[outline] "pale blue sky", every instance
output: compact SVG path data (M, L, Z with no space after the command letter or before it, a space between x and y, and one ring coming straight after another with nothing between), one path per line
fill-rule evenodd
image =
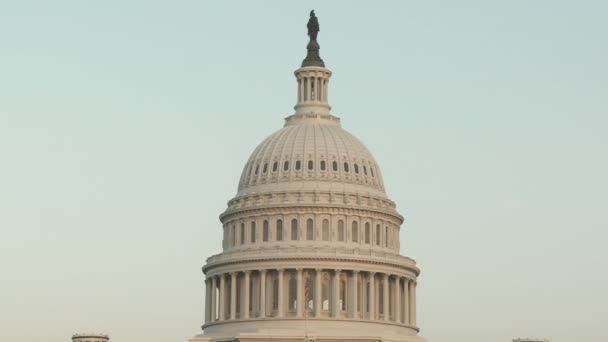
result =
M407 221L402 232L402 253L417 259L423 271L419 284L419 323L429 342L504 342L518 336L550 337L553 342L606 342L608 315L608 176L608 3L604 1L394 1L390 2L320 1L209 2L199 1L24 1L0 2L0 341L68 341L74 331L104 331L116 342L183 341L200 330L203 307L203 274L199 271L206 257L221 250L219 215L235 192L242 166L257 143L282 125L282 118L292 113L296 91L293 73L305 55L307 16L313 7L319 15L321 55L334 74L329 92L334 114L342 117L344 127L364 141L380 162L388 192Z

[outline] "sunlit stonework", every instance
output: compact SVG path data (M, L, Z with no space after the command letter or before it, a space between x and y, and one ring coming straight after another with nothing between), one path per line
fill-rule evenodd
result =
M420 272L414 260L399 254L402 217L386 194L380 169L373 156L359 140L341 127L340 119L330 113L328 85L332 74L318 57L318 44L311 34L307 57L295 74L297 81L297 101L294 114L286 118L284 126L260 143L244 166L236 196L228 202L228 208L220 215L223 231L223 252L209 257L203 271L206 276L206 290L204 334L193 337L192 341L425 341L417 335L416 310L416 281Z

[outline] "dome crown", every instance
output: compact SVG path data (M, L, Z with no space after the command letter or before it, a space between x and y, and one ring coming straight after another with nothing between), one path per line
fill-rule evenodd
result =
M287 118L285 126L265 139L254 151L246 164L241 177L237 197L246 194L295 190L330 191L364 193L380 197L386 197L381 174L376 162L369 150L354 136L341 127L338 118L330 115L300 115L296 114Z

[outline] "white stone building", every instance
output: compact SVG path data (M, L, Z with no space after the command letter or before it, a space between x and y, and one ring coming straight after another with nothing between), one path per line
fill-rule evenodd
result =
M297 101L294 114L286 118L284 126L260 143L244 166L236 194L220 217L223 230L223 252L209 257L203 271L206 276L206 289L204 333L191 338L190 342L221 341L425 341L418 334L416 315L416 284L420 271L413 259L400 255L400 233L404 220L386 194L379 165L364 145L355 137L341 127L340 118L331 114L328 100L331 71L326 68L318 53L319 48L314 31L302 67L295 71L297 82Z
M72 342L108 342L109 340L109 336L105 334L89 333L77 333L79 334L74 334L72 337Z

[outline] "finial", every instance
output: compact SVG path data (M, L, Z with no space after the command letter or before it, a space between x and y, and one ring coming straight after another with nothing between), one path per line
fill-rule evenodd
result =
M307 46L307 55L302 63L302 67L310 66L314 66L325 67L323 60L320 58L319 51L320 47L317 41L317 37L319 30L319 24L318 19L315 14L313 9L311 11L309 20L307 24L308 34L310 40Z

